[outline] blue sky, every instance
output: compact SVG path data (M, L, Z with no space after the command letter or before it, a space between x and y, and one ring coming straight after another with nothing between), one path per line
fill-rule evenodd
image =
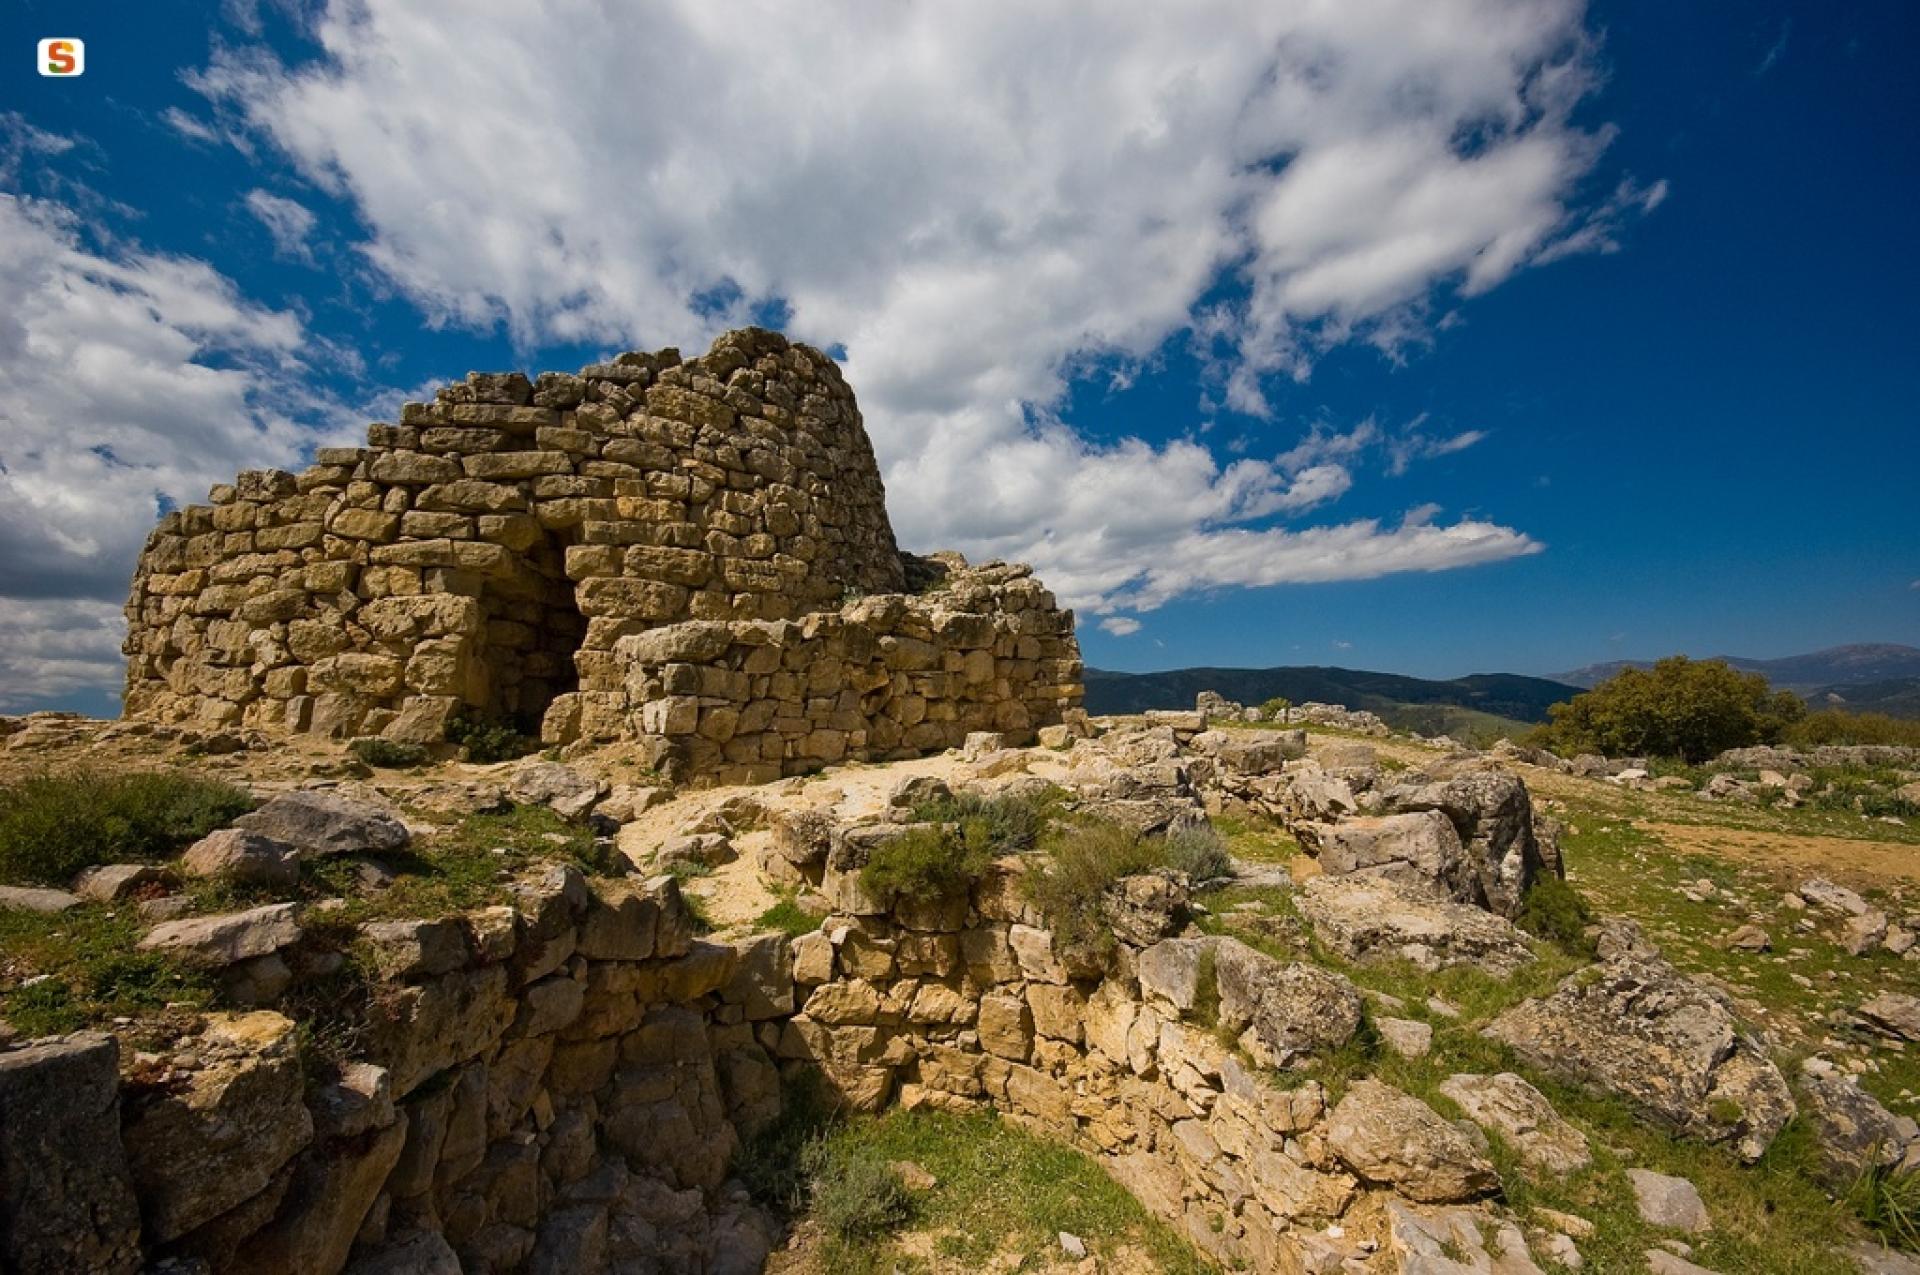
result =
M1540 0L1376 0L1314 15L1271 3L1062 7L1039 21L1010 6L743 6L473 3L452 26L398 0L353 6L17 4L0 17L0 198L0 673L0 707L112 707L119 597L152 514L249 464L287 464L471 368L573 368L618 348L697 347L726 325L772 321L843 356L881 455L903 544L1027 558L1079 609L1087 662L1108 668L1329 663L1439 676L1494 670L1540 672L1676 650L1769 657L1850 641L1920 641L1920 409L1916 409L1920 88L1901 59L1920 34L1920 13L1903 3L1655 6ZM44 80L28 68L36 40L85 38L86 75Z

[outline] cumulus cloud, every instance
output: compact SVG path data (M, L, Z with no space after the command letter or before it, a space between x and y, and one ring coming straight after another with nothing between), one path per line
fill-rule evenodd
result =
M1110 616L1099 621L1098 628L1115 636L1124 637L1136 634L1142 629L1142 622L1135 618L1122 616Z
M0 329L0 563L0 682L18 695L55 696L83 684L106 687L119 681L117 616L140 544L164 508L205 498L207 488L244 467L292 462L336 409L307 383L303 352L313 344L297 316L249 303L230 280L203 261L155 252L90 248L77 217L61 205L0 193L0 293L12 299Z
M309 238L317 222L316 214L299 202L257 188L248 192L244 200L245 206L267 230L279 255L312 264L313 256Z
M1360 338L1391 352L1428 339L1434 298L1480 294L1531 263L1616 245L1621 226L1665 191L1624 182L1594 207L1582 195L1610 134L1572 121L1598 78L1579 0L1362 0L1338 6L1214 0L1188 5L864 5L564 3L535 11L509 0L474 0L457 17L399 0L334 0L310 19L319 56L290 66L260 47L228 46L193 80L222 117L266 140L368 226L364 257L436 321L509 328L518 341L692 346L776 304L794 335L843 351L884 467L903 541L1030 557L1069 601L1154 605L1184 590L1448 568L1536 550L1525 534L1487 522L1274 526L1343 495L1353 472L1334 452L1222 464L1194 442L1093 444L1051 415L1070 379L1097 358L1121 379L1174 338L1201 349L1234 410L1271 415L1274 376L1302 378L1329 345ZM1473 431L1423 442L1425 455L1472 445ZM581 38L613 28L633 39Z

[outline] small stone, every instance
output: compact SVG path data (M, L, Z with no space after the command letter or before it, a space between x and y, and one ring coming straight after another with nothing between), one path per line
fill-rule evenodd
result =
M92 867L81 872L73 882L73 892L88 900L99 902L117 902L145 887L164 883L167 877L161 870L151 865L137 864L118 864Z
M922 1166L913 1161L892 1161L888 1166L908 1190L922 1192L934 1190L938 1185L938 1179Z
M1638 1211L1643 1220L1652 1225L1694 1233L1711 1230L1711 1220L1695 1186L1688 1180L1643 1169L1628 1169L1627 1175L1634 1191Z
M1080 1237L1069 1232L1061 1231L1058 1235L1058 1241L1063 1252L1069 1257L1076 1260L1083 1259L1089 1254L1084 1241Z
M0 909L24 910L44 914L57 914L80 905L83 901L79 896L62 890L47 888L0 886Z
M1374 1024L1382 1040L1396 1053L1405 1058L1417 1058L1426 1056L1431 1051L1433 1032L1429 1024L1415 1020L1387 1017L1375 1019Z
M1771 950L1771 938L1761 925L1749 923L1741 926L1729 933L1726 938L1726 946L1732 950L1750 952L1766 952Z

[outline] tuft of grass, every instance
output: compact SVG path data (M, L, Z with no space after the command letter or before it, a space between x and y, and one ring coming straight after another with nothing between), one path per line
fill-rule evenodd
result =
M1165 835L1163 849L1165 865L1186 875L1191 883L1196 886L1229 878L1233 873L1233 862L1226 840L1210 825L1202 823L1177 828Z
M797 937L817 930L825 918L823 914L811 912L800 905L792 893L788 892L776 903L757 918L756 924L760 929L780 931L790 937Z
M1914 1175L1896 1176L1884 1171L1870 1171L1859 1179L1847 1193L1847 1203L1866 1226L1889 1246L1908 1252L1920 1252L1920 1178Z
M1052 847L1048 862L1041 871L1027 873L1022 880L1029 897L1047 918L1058 942L1069 951L1101 959L1111 953L1116 942L1105 912L1106 893L1120 879L1165 865L1165 842L1144 837L1132 828L1105 821L1085 821L1067 831Z
M1596 919L1592 910L1578 890L1560 877L1544 875L1535 880L1523 898L1521 911L1516 920L1520 928L1537 937L1553 943L1569 954L1591 960L1595 954L1595 945L1586 932Z
M809 1190L813 1215L833 1237L842 1241L873 1240L898 1228L912 1217L912 1202L898 1173L872 1151L849 1148L824 1138L812 1144L805 1155L810 1171Z
M966 890L986 870L995 856L991 842L978 825L917 824L875 849L861 875L862 886L881 898L897 896L926 903L952 897Z
M0 1013L18 1033L30 1037L65 1033L116 1017L130 1017L156 1012L170 1005L201 1006L209 1001L213 993L207 978L159 954L134 950L145 927L134 908L85 904L55 916L12 909L0 910Z
M0 788L0 883L66 886L81 869L98 864L125 862L160 862L251 809L254 803L245 791L222 782L172 770L111 772L80 770L32 775Z
M401 769L421 765L427 760L427 749L420 744L398 742L375 736L353 740L346 748L349 753L370 766Z

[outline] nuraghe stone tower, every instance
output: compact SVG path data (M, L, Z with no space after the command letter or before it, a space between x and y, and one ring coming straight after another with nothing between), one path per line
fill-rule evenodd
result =
M643 740L679 778L760 780L844 759L904 756L951 746L976 729L1024 737L1079 705L1081 668L1070 616L1024 567L901 555L892 533L877 465L851 390L831 358L765 330L728 332L703 357L683 362L675 350L627 354L572 374L475 374L369 431L366 448L323 448L304 472L248 471L212 491L209 504L166 513L141 554L128 605L126 716L148 720L435 742L459 713L537 726L547 742Z

